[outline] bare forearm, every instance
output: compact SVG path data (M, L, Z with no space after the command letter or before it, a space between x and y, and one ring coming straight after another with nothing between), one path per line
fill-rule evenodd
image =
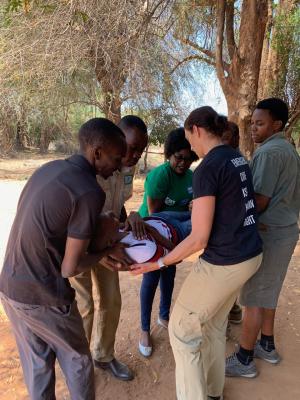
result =
M165 265L172 265L177 263L188 257L193 254L198 252L204 249L207 245L206 241L200 240L191 234L184 240L173 249L170 253L165 256L163 260Z
M83 272L90 270L92 266L96 264L106 255L106 251L104 251L100 253L95 253L93 254L87 253L82 257L80 261L74 269L65 269L67 268L62 269L62 273L63 277L67 278L75 276Z
M149 213L150 215L154 213L160 212L162 209L164 203L164 199L153 199L148 196L147 198L147 202Z
M269 204L270 200L270 198L259 194L255 193L255 197L257 209L258 213L260 213L264 212L267 208Z
M169 250L173 250L175 246L174 245L172 242L163 236L154 228L146 224L146 228L156 242L162 246Z

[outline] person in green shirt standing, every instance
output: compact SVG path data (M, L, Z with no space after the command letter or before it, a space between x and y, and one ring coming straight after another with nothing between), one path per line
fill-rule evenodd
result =
M190 213L189 208L193 199L192 180L193 172L189 169L192 163L198 159L197 155L191 150L191 146L185 137L185 133L183 128L179 128L170 132L166 140L164 148L165 157L168 161L152 170L147 176L144 187L145 191L142 205L138 211L142 217L154 216L159 212L159 216L165 218L166 223L170 223L177 228L179 242L191 228ZM141 334L139 344L139 351L146 357L151 355L152 351L150 332L150 326L152 306L156 290L159 282L161 294L158 324L166 328L168 327L169 314L174 284L176 269L175 265L165 270L151 272L144 274L140 292L141 312Z

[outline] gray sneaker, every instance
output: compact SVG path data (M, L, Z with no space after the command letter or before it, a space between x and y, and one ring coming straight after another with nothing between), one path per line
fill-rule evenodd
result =
M238 359L235 352L233 354L226 358L226 362L225 375L229 377L240 377L251 378L255 378L258 374L254 361L251 362L247 365L242 364Z
M268 362L272 364L276 364L280 362L281 360L281 358L276 349L272 350L269 352L267 351L261 346L259 341L258 341L255 346L254 351L254 357L257 358L261 359Z

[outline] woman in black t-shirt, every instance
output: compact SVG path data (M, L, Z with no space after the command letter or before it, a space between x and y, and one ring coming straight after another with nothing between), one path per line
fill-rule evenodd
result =
M229 146L222 144L221 136L228 127L227 117L219 116L211 107L202 107L193 111L185 122L185 132L192 148L203 161L194 172L193 181L193 189L194 195L192 215L192 233L166 256L156 262L132 266L135 274L144 273L175 264L193 254L204 250L182 287L172 313L169 325L170 339L176 363L176 387L178 400L205 400L209 397L219 399L222 395L225 377L225 353L227 317L241 287L258 270L261 260L261 241L257 231L257 219L251 174L247 162L241 154Z

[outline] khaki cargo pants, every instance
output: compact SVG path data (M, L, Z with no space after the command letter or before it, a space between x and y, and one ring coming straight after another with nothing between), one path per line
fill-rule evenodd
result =
M98 264L89 271L80 274L70 279L70 283L76 292L76 298L79 311L83 320L84 329L89 342L93 359L102 362L110 362L114 357L114 349L116 333L119 321L121 308L121 297L118 272L114 272L109 270L100 264Z
M195 264L191 272L185 281L182 287L170 318L169 329L170 340L176 364L176 384L177 400L207 400L208 395L216 397L222 395L225 378L225 360L226 330L228 314L242 286L258 269L263 257L260 255L239 264L225 266L213 265L201 259Z

